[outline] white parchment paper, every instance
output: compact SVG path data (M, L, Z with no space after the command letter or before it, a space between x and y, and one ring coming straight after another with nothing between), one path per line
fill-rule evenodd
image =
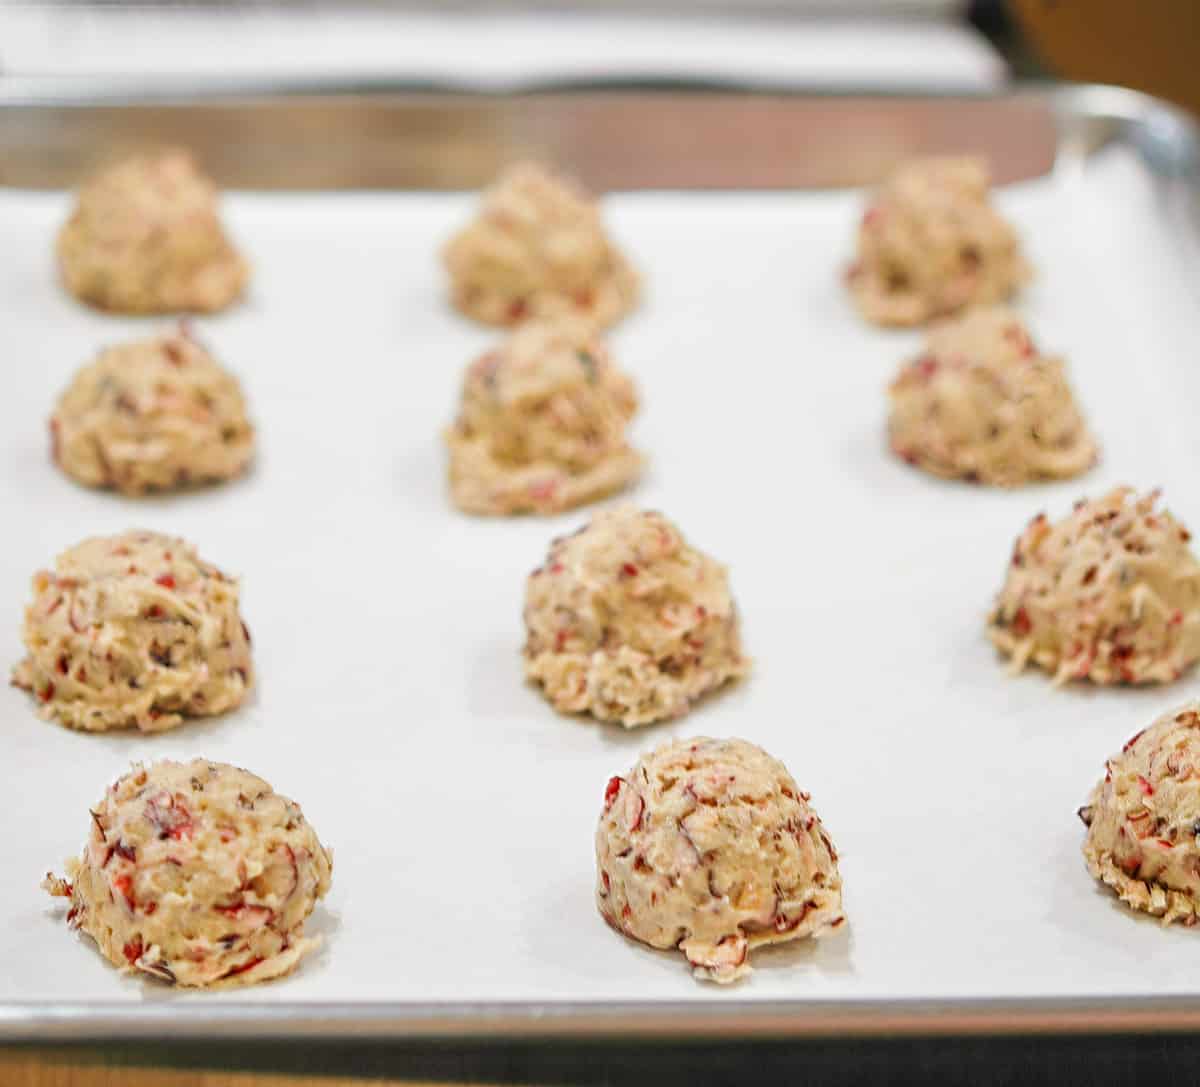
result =
M139 502L78 489L49 464L45 421L68 376L103 344L148 331L155 323L95 315L66 298L55 282L51 241L68 203L62 196L0 193L0 522L0 662L15 662L29 575L82 536L142 525L185 535L242 582L262 686L244 710L160 736L74 734L38 719L23 692L0 689L0 819L6 844L0 905L0 1000L219 1001L120 976L62 922L62 908L36 885L84 840L88 807L132 759L202 756L244 764L299 801L336 857L333 890L312 921L326 945L289 980L237 993L245 1001L742 1000L1196 993L1200 935L1131 916L1086 875L1074 810L1126 736L1200 689L1194 674L1168 690L1054 690L1040 673L1009 679L983 636L983 619L1024 521L1120 481L1160 486L1183 521L1200 528L1194 296L1136 165L1115 155L1083 176L1042 180L1002 193L1040 275L1021 303L1040 342L1064 352L1105 457L1085 480L1006 493L931 480L889 457L883 444L884 384L918 336L868 329L853 313L839 281L860 203L856 194L631 194L610 199L611 224L646 275L647 305L613 336L617 357L638 379L645 403L635 434L652 463L635 500L667 511L696 544L729 563L755 673L678 723L630 731L557 716L520 678L522 585L552 536L584 519L475 520L453 512L446 499L439 429L452 417L461 368L493 338L447 309L437 249L473 202L448 195L229 196L228 221L256 267L249 303L197 329L244 382L261 434L261 460L248 480L200 494ZM592 835L607 777L627 769L643 748L683 734L743 735L783 759L813 799L841 853L849 926L822 943L757 953L755 975L730 990L693 982L680 956L636 947L607 929L594 909Z

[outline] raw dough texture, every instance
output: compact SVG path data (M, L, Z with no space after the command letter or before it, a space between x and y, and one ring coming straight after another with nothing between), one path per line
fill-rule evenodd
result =
M1014 672L1030 661L1054 675L1056 683L1086 678L1097 684L1172 682L1200 656L1200 566L1189 547L1190 533L1166 511L1155 510L1158 491L1139 497L1124 486L1099 499L1078 501L1069 517L1053 525L1040 513L1016 542L1007 576L989 619L989 634L996 647L1011 657Z
M34 601L26 608L23 636L28 656L14 668L13 684L33 692L41 704L40 715L76 729L94 731L133 727L149 733L179 726L184 716L216 715L240 705L253 683L249 634L239 614L237 584L205 561L185 541L146 531L129 533L88 539L57 557L54 572L40 571L33 578Z
M1001 302L1013 295L1029 274L1014 230L988 202L989 174L984 160L970 157L917 159L900 167L875 195L860 224L857 259L848 272L848 283L859 309L867 319L880 325L911 326L979 304Z
M1193 701L1179 710L1165 714L1126 743L1121 753L1106 761L1106 773L1079 814L1088 829L1083 851L1090 874L1113 889L1128 906L1162 918L1164 924L1176 921L1193 926L1200 911L1200 703Z
M50 423L54 458L68 475L87 486L111 488L132 495L230 479L244 473L254 454L254 436L239 383L183 330L107 349L93 362L79 371L59 402Z
M218 987L253 984L288 974L320 941L304 936L304 922L330 887L332 860L295 802L275 793L267 781L234 766L196 759L185 763L167 761L135 766L109 788L91 815L89 835L81 857L67 862L67 880L48 874L42 886L52 894L72 899L67 921L91 937L105 957L124 972L142 972L183 987Z
M596 838L598 908L612 928L656 948L680 948L699 977L727 983L749 972L748 952L756 946L812 936L843 924L841 879L835 849L808 800L781 762L746 741L699 738L670 742L640 759L626 777L613 777L608 784Z
M524 651L526 676L541 684L556 710L585 713L631 727L682 715L697 697L747 673L750 663L742 653L739 623L725 568L686 543L677 528L661 514L623 506L599 512L582 530L553 542L546 560L528 579L524 615L527 635Z
M932 329L924 353L904 366L889 388L890 405L889 437L892 448L901 458L938 476L1004 486L1078 475L1094 464L1098 451L1077 407L1060 359L1040 355L1021 321L1006 307L981 308Z
M213 183L199 172L189 152L172 149L132 157L107 168L82 187L75 210L58 235L58 254L62 276L69 291L82 301L102 309L129 314L221 310L240 297L248 277L248 267L226 237L218 215L217 194Z
M458 418L446 435L450 456L450 486L455 503L465 511L478 514L551 513L575 507L626 486L641 470L641 458L627 443L624 432L638 405L633 382L615 367L605 347L579 323L560 320L555 322L529 322L516 329L501 348L484 354L466 372Z
M451 280L452 302L465 315L491 325L513 325L532 317L577 316L600 328L612 325L636 305L638 278L621 253L607 237L596 202L574 184L529 162L511 166L485 195L481 215L448 243L444 256Z

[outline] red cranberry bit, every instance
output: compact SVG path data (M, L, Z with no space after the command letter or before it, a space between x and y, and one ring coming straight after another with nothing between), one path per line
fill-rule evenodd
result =
M125 944L122 949L124 957L132 965L140 958L144 950L142 941L140 936L135 936L133 940Z
M915 371L919 377L926 380L932 377L939 369L939 363L937 359L929 355L925 355L918 359L913 365Z
M66 655L62 655L58 659L56 667L59 673L63 675L67 675L69 670L69 660Z
M645 803L642 797L638 794L634 792L633 797L634 802L632 818L630 818L628 828L630 832L635 832L641 828L645 807Z
M240 965L226 972L222 977L227 978L236 976L246 972L252 969L264 961L262 957L255 957Z
M1018 608L1011 625L1013 632L1019 636L1023 636L1029 633L1032 625L1028 614L1024 606Z
M508 320L514 323L518 322L526 316L528 311L528 307L527 302L523 299L516 299L508 305L507 316Z
M176 841L194 834L194 825L187 807L176 798L164 792L156 795L147 802L144 812L146 818L157 830L159 840L172 839Z
M177 367L182 366L185 360L182 352L178 343L172 340L166 340L163 344L163 352L168 362Z
M54 697L56 689L54 684L50 681L46 686L38 695L39 699L44 703L48 703Z
M603 892L606 896L610 890L610 878L608 872L603 870L601 872L601 879L603 888Z
M608 782L604 794L604 812L610 810L617 797L623 783L623 779L617 776L613 776Z
M563 572L564 568L563 564L559 562L551 563L550 570L551 574L558 574Z
M1137 778L1138 785L1143 795L1148 797L1154 795L1155 790L1148 780L1143 776L1139 774Z
M1130 738L1123 746L1123 752L1126 752L1130 750L1142 736L1146 730L1142 729Z
M122 896L128 907L131 911L135 909L136 903L132 887L132 877L127 874L122 874L114 878L112 882L113 889Z
M1173 612L1168 624L1172 626L1177 626L1181 624L1183 620L1183 614L1181 610L1177 610Z
M113 852L118 856L130 862L136 862L136 851L135 847L129 845L120 839L117 844L113 847Z
M149 607L146 612L146 617L153 619L161 618L164 614L163 608L156 604Z
M176 589L176 582L173 576L168 574L164 574L155 578L155 583L167 589Z
M530 496L536 501L547 501L553 498L557 487L556 481L552 479L539 481L530 485L529 490Z
M1140 859L1134 855L1119 862L1119 866L1125 873L1128 877L1136 877L1140 868Z
M627 577L636 577L639 572L638 568L634 563L625 562L621 568L621 573Z

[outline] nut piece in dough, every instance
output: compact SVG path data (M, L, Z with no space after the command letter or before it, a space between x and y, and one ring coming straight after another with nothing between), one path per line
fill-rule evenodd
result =
M890 386L889 441L894 452L903 459L937 476L1003 486L1079 475L1094 464L1098 451L1077 407L1060 359L1039 354L1022 322L1006 307L981 308L935 327L929 334L924 354L904 365Z
M1107 760L1105 778L1097 784L1087 804L1077 813L1088 828L1083 849L1089 873L1113 889L1129 907L1160 917L1165 925L1177 920L1188 926L1195 924L1200 910L1200 703L1193 701L1176 711L1165 714L1125 744L1121 753Z
M227 239L219 218L216 188L200 171L189 153L178 148L130 157L101 172L81 188L75 210L59 234L57 251L65 287L81 301L105 310L132 314L222 310L242 295L249 268Z
M860 224L857 259L846 274L851 293L865 319L881 325L910 326L959 311L971 305L1000 302L1012 296L1029 274L1014 230L988 202L989 174L984 160L970 157L917 159L900 167L876 193Z
M109 348L78 372L60 399L50 424L53 457L67 475L88 486L114 489L132 495L230 479L243 474L254 454L254 436L239 383L181 328L179 332Z
M462 510L477 514L552 513L572 508L623 488L639 474L642 458L626 443L625 430L638 405L633 382L614 365L605 346L582 324L563 321L526 323L513 332L501 348L488 352L470 366L465 377L458 419L445 435L450 455L450 484L454 501Z
M635 306L639 288L636 274L606 234L597 203L574 184L529 162L510 167L485 195L480 216L450 240L443 255L450 276L452 302L463 314L486 324L506 326L531 318L576 316L599 328L614 324Z
M749 972L748 953L754 947L812 936L843 924L842 887L835 849L808 800L781 762L744 740L675 740L642 757L627 775L609 780L596 837L598 910L615 930L659 949L680 948L700 978L729 983Z
M304 936L304 922L330 887L332 860L296 803L274 792L265 780L234 766L197 759L184 763L166 760L133 768L110 787L94 809L82 857L67 861L67 879L48 874L42 886L53 895L71 898L67 922L92 938L105 958L125 972L150 974L169 983L191 987L227 987L253 984L286 975L321 941Z
M1200 566L1188 545L1190 533L1165 510L1155 510L1158 491L1140 497L1124 486L1099 499L1078 501L1069 517L1052 525L1042 513L1033 519L1015 545L1007 576L988 621L989 636L1000 651L1011 657L1014 672L1031 662L1053 674L1056 683L1083 678L1100 685L1172 682L1200 656Z
M132 532L88 539L57 557L54 571L39 571L33 578L34 601L26 608L23 637L28 656L13 669L13 684L32 692L41 704L39 715L79 730L96 731L133 727L149 733L179 726L184 716L216 715L240 705L253 683L249 633L239 613L237 583L199 558L193 546L182 540L151 532Z
M582 712L631 727L683 715L698 697L746 674L750 663L742 652L739 622L725 567L687 544L677 528L661 514L623 506L599 512L582 530L554 541L545 562L528 578L524 614L527 635L524 650L526 677L541 684L548 699L561 712Z

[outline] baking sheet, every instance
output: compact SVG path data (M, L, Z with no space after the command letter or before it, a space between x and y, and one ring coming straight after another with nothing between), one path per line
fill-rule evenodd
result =
M64 1007L166 1009L181 1027L230 1003L307 1008L481 1004L790 1002L797 1015L823 1003L1196 995L1196 933L1130 915L1086 875L1074 811L1124 738L1200 689L1195 673L1171 688L1133 691L1054 690L1040 673L1009 679L983 635L983 619L1024 521L1121 481L1162 487L1183 521L1199 526L1195 280L1137 159L1112 149L1088 165L1000 192L1039 273L1020 305L1040 342L1067 355L1077 393L1103 446L1103 463L1083 480L1004 493L926 478L885 453L883 385L920 337L863 326L839 284L861 198L853 192L616 195L607 205L612 228L646 275L647 304L612 337L644 400L634 437L652 461L633 499L675 517L691 541L729 563L755 674L681 721L632 731L558 716L520 677L522 584L552 536L581 523L586 511L548 520L474 520L451 510L437 431L452 415L461 368L494 338L449 311L436 250L475 202L453 194L229 195L227 221L256 266L248 303L196 327L244 384L260 429L260 462L248 480L200 494L137 502L77 489L48 463L45 418L69 375L102 345L152 330L159 322L99 316L74 304L55 285L51 239L69 204L61 194L0 192L0 328L7 362L0 406L0 661L16 661L29 575L81 536L141 525L190 537L208 558L242 577L261 687L242 711L158 736L75 734L37 719L26 694L0 690L7 859L0 913L0 1000L9 1014ZM89 806L132 759L197 755L244 764L299 801L336 858L333 889L310 923L326 944L287 981L228 994L190 994L119 975L67 927L37 882L83 842ZM644 949L611 933L592 905L592 836L607 778L671 736L739 735L767 747L809 791L841 854L849 925L827 940L755 952L753 976L731 989L693 982L680 955Z

